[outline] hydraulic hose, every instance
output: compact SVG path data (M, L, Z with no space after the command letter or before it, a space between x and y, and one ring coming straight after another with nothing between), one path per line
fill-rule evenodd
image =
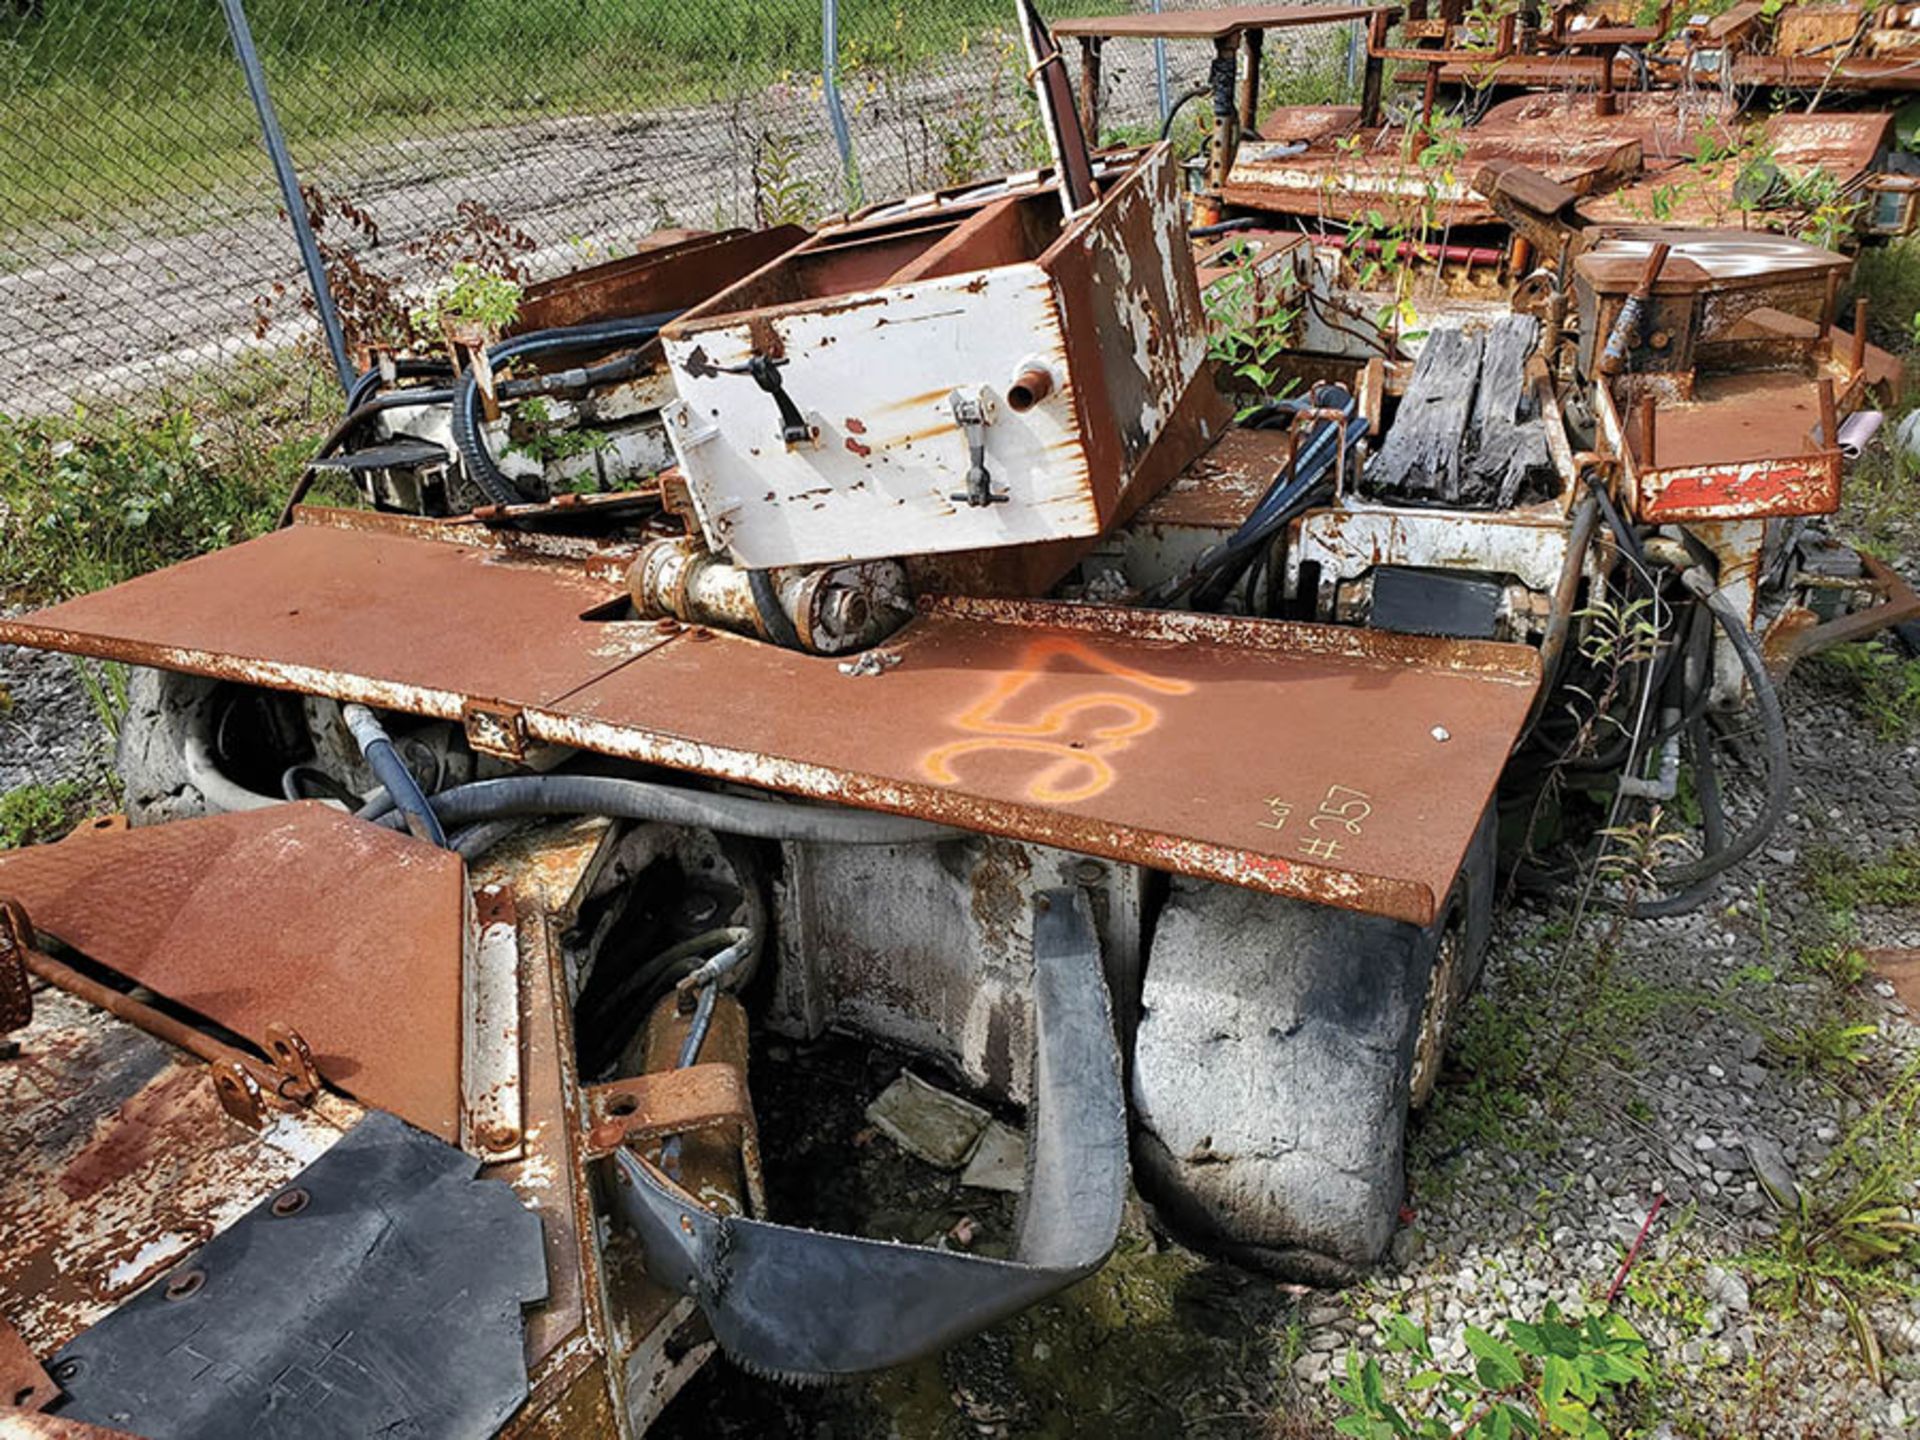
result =
M711 793L615 777L555 774L514 776L473 782L444 790L430 799L431 809L442 824L458 825L513 816L598 814L621 819L693 826L760 839L865 845L918 844L961 837L965 832L927 821L848 808L806 805ZM400 814L381 815L376 823L399 829Z
M443 848L448 848L445 832L415 778L395 749L389 736L370 709L362 705L351 703L342 708L342 715L374 776L380 780L397 807L394 818L416 837Z
M679 312L661 312L628 319L533 332L500 342L487 351L488 366L497 369L516 359L529 359L585 350L631 349L649 344ZM481 414L481 399L476 376L470 371L457 382L451 416L453 437L468 475L496 504L524 504L529 500L497 465L486 443ZM619 377L617 367L632 364L631 358L584 370L568 372L565 377L548 377L553 389L517 390L502 385L498 393L504 398L588 386Z
M1786 809L1790 783L1790 761L1784 711L1760 651L1742 617L1715 587L1704 567L1692 566L1682 575L1683 583L1706 604L1732 645L1756 699L1768 754L1768 788L1758 816L1741 834L1697 860L1664 868L1656 877L1663 886L1691 887L1662 899L1636 904L1634 914L1649 917L1677 914L1696 907L1713 892L1710 882L1751 855L1776 828ZM1718 783L1715 775L1708 802L1719 811ZM1724 815L1716 815L1716 824L1724 825Z

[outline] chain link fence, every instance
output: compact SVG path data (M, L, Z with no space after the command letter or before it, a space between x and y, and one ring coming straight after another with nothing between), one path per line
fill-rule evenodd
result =
M409 296L459 258L477 255L535 279L623 253L651 230L816 220L850 206L1044 160L1010 0L253 0L244 11L350 325L356 310ZM25 413L149 397L258 349L313 343L304 281L221 0L0 0L0 303L0 412ZM1152 43L1112 43L1104 66L1104 138L1141 138L1158 128L1162 88ZM1167 44L1164 89L1175 97L1205 76L1208 46ZM1067 0L1042 6L1048 16L1155 8L1143 0ZM844 148L829 117L835 91L846 122ZM1285 52L1269 60L1270 80L1285 86Z

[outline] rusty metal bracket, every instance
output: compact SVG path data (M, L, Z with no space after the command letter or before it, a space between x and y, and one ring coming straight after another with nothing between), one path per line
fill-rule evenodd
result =
M525 760L529 737L523 712L516 706L469 699L463 706L461 718L467 741L477 752L516 763Z
M1795 605L1782 612L1764 636L1763 649L1768 671L1777 678L1783 677L1797 661L1844 643L1864 640L1888 628L1920 616L1920 595L1904 578L1874 556L1860 552L1864 575L1857 588L1876 597L1865 607L1823 622L1807 607Z
M23 905L0 898L0 962L9 954L18 955L28 971L48 983L209 1064L212 1082L223 1109L238 1122L257 1129L265 1109L302 1109L318 1093L319 1083L306 1043L288 1027L277 1024L267 1027L271 1063L252 1056L143 1001L87 975L35 948L36 933Z
M736 1066L706 1062L675 1070L655 1072L584 1088L588 1134L583 1153L590 1159L604 1158L625 1145L737 1125L741 1127L744 1144L758 1135L744 1077Z
M59 1398L60 1391L18 1331L4 1319L0 1317L0 1410L7 1407L31 1411L44 1410Z

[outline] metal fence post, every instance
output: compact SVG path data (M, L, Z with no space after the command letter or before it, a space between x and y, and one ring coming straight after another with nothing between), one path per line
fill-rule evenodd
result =
M850 208L857 208L862 202L862 187L851 136L837 80L838 36L838 0L822 0L822 54L823 96L835 142L841 158L846 196Z
M1163 127L1171 114L1171 105L1166 44L1165 39L1154 39L1154 56L1156 95L1161 122ZM1154 14L1161 14L1162 6L1161 0L1151 0L1151 9Z
M283 200L301 255L324 336L344 392L350 390L356 376L322 260L301 193L298 177L276 114L241 0L221 0L223 12L261 127L263 139L273 164Z

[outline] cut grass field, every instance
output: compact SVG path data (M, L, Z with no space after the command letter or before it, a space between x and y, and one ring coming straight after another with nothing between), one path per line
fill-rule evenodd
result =
M810 96L822 66L820 0L746 0L693 5L671 0L253 0L248 14L283 124L303 168L311 171L340 150L557 115L615 115L724 101L788 82ZM155 197L197 191L211 202L240 181L256 187L263 174L256 125L216 0L46 0L39 19L0 8L0 191L0 237L52 223L82 224L106 207L133 212ZM1012 0L948 0L910 5L897 0L841 0L841 64L847 75L936 64L1013 21ZM1094 10L1099 0L1049 4L1050 16Z

